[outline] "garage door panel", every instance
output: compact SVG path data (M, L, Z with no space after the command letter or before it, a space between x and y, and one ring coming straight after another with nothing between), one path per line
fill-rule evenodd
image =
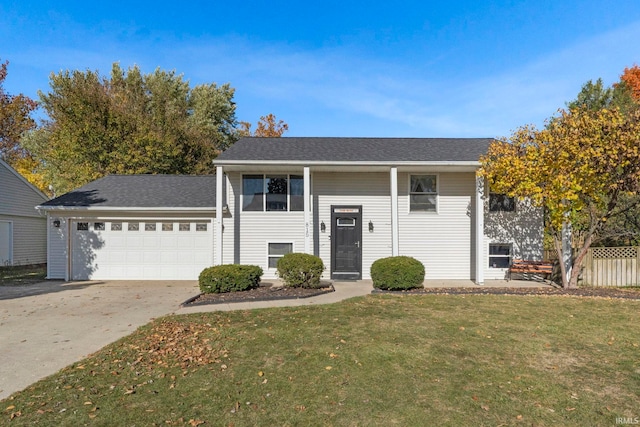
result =
M107 221L103 230L94 230L94 223L101 220L89 220L89 230L78 231L75 222L72 226L72 279L104 279L157 280L196 279L201 271L212 264L213 254L213 234L209 224L206 232L196 231L196 221L190 222L189 230L180 230L178 222L173 222L173 227L162 228L163 220L156 221L156 231L145 231L144 222L140 222L139 230L129 230L128 221L124 220L112 230L111 223Z

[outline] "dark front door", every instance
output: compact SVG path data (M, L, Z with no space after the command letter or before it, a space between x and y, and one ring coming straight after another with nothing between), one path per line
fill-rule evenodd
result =
M331 223L331 247L332 251L331 264L332 266L331 277L338 280L343 279L350 280L361 279L362 253L362 206L332 206Z

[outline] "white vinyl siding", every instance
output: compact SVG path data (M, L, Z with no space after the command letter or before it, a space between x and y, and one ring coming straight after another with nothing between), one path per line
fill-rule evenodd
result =
M67 256L68 244L67 240L68 234L68 223L66 218L52 215L48 215L48 248L47 279L67 279ZM60 221L60 226L56 228L53 223L56 220Z
M260 266L264 272L263 278L276 278L276 273L274 269L268 269L266 255L267 242L292 242L295 248L304 248L304 213L300 211L241 211L242 207L235 204L242 199L235 196L242 193L242 175L238 173L227 173L231 186L236 191L228 191L228 203L232 211L231 218L225 218L224 223L223 246L223 263L230 263L247 264ZM233 243L232 239L236 239L236 246L229 250L229 243ZM233 258L229 257L233 254Z
M314 230L318 237L317 248L326 268L324 278L329 278L331 269L331 205L337 205L362 206L362 279L370 279L370 268L372 263L379 258L391 256L391 220L390 197L390 182L389 173L382 172L368 173L327 173L315 172L313 176L313 188L314 200L318 200L317 219L319 225L323 220L327 228L325 233L318 232L319 226ZM373 222L374 232L369 232L368 223Z
M471 203L475 193L475 175L471 173L438 173L438 213L427 215L408 211L408 209L399 209L399 254L414 257L424 264L426 272L425 279L471 279L472 248L471 243L472 220ZM411 174L403 173L398 174L398 187L399 206L408 206L409 202L408 184L409 176L420 174L411 172Z
M494 279L501 280L506 278L508 268L494 268L489 266L489 244L511 244L512 250L511 259L537 260L541 259L543 248L542 236L543 232L543 213L541 208L535 207L527 200L516 202L517 206L515 211L489 211L489 202L488 197L485 201L484 211L485 215L484 220L485 224L484 237L484 277L489 280Z
M0 220L12 222L13 238L12 256L14 265L46 263L46 219L44 215L40 215L35 206L40 205L48 199L3 164L4 163L0 162Z

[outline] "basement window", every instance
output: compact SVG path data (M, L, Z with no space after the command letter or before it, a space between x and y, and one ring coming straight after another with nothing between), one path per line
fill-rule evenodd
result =
M277 268L277 261L285 255L293 252L293 243L287 242L268 242L268 268L273 269Z
M507 268L511 265L512 249L511 244L489 244L489 268Z

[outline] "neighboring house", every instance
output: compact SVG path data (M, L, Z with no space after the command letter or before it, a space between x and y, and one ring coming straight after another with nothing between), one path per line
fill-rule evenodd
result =
M200 270L208 265L234 263L261 265L267 278L275 277L277 260L288 252L305 252L321 256L327 268L325 277L335 279L370 279L370 266L376 259L394 255L414 256L426 266L426 279L472 279L481 284L486 279L502 279L512 258L540 259L542 255L542 211L500 195L489 195L482 179L477 176L480 156L485 153L492 139L464 138L242 138L215 160L216 176L198 177L151 175L106 177L40 206L49 216L49 277L71 279L196 279Z
M0 266L38 264L45 263L47 258L46 217L35 210L36 206L48 200L48 197L31 184L22 176L4 161L0 160Z

